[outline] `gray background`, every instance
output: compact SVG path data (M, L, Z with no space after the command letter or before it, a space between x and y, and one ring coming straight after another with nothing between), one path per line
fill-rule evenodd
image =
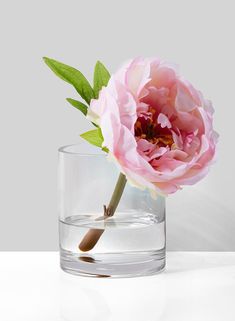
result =
M0 127L1 147L0 185L1 189L0 214L0 250L53 250L58 249L56 197L56 182L57 148L62 145L79 142L79 134L89 128L87 121L75 110L66 103L65 97L76 97L74 90L54 76L43 63L41 58L45 55L60 60L77 67L91 79L93 67L97 59L103 61L111 71L115 71L121 62L138 55L149 56L158 56L177 63L181 66L181 71L196 87L201 89L213 102L216 109L215 126L220 135L217 164L212 168L208 177L194 187L188 187L167 199L167 234L169 250L235 250L234 179L235 165L234 142L234 90L235 86L234 79L235 67L234 32L235 26L233 1L135 1L59 1L6 0L1 2L0 15L1 49L0 69L1 89L0 99L1 103Z

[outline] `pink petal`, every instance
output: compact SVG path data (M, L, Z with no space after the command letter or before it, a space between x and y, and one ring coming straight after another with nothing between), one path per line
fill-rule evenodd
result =
M167 116L161 113L160 113L158 117L157 121L161 126L163 128L168 127L166 128L171 128L171 124Z
M161 148L157 148L150 154L149 155L149 161L150 161L156 158L160 157L166 153L169 149L170 148L164 147L159 147Z
M189 83L187 87L184 82L180 80L178 80L177 83L177 94L175 100L175 106L178 111L189 112L196 108L196 107L200 105L200 100L199 102L198 97L194 91L192 94L192 87L189 88ZM191 92L190 90L191 88Z
M174 83L176 79L176 74L174 69L170 66L164 63L162 63L158 65L151 65L151 72L150 76L151 78L151 82L148 84L151 86L159 88L163 87L168 88L170 88Z
M125 81L127 86L131 92L135 97L138 97L140 93L144 88L144 87L150 80L150 63L142 58L137 58L132 61L132 62L128 69L127 69Z

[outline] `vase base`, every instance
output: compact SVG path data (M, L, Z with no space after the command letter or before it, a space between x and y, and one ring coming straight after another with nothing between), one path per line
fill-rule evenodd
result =
M60 251L60 264L62 269L66 272L77 275L93 277L106 277L111 278L134 277L152 275L163 271L165 267L165 249L160 249L162 250L147 252L139 252L117 253L92 254L82 253L76 254L63 250Z

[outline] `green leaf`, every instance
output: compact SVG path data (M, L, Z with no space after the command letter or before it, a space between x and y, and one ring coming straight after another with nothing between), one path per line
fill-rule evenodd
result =
M94 86L94 90L95 98L98 98L99 93L103 86L107 86L108 82L110 78L110 74L103 64L99 61L96 62L94 73L94 81L93 79Z
M106 147L104 147L101 149L107 153L109 152L109 149Z
M84 133L80 135L82 138L86 140L91 144L102 148L102 144L104 139L103 138L102 133L100 128L98 128Z
M88 106L87 106L81 102L73 99L71 98L66 98L67 101L74 107L79 110L86 116L87 114ZM92 124L96 127L98 127L98 125L92 122Z
M88 107L86 105L79 101L75 100L71 98L66 98L67 101L74 107L82 112L85 116L87 115L87 111Z
M74 68L59 62L53 59L52 59L45 57L43 58L45 62L54 73L60 78L65 81L74 86L74 87L83 99L89 104L91 99L94 98L94 94L93 90L91 86L87 80L81 72Z

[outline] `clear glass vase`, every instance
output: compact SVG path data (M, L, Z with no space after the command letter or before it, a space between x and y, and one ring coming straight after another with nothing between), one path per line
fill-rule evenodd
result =
M150 275L163 270L165 265L165 198L158 195L157 199L153 199L148 191L144 191L132 186L127 182L121 198L114 215L110 217L104 216L104 210L111 198L120 173L115 164L107 159L106 154L98 149L87 144L66 146L59 149L58 187L59 191L59 218L60 256L61 268L67 272L86 276L107 277L128 277ZM90 250L80 248L84 238L91 234L98 236L97 243Z

